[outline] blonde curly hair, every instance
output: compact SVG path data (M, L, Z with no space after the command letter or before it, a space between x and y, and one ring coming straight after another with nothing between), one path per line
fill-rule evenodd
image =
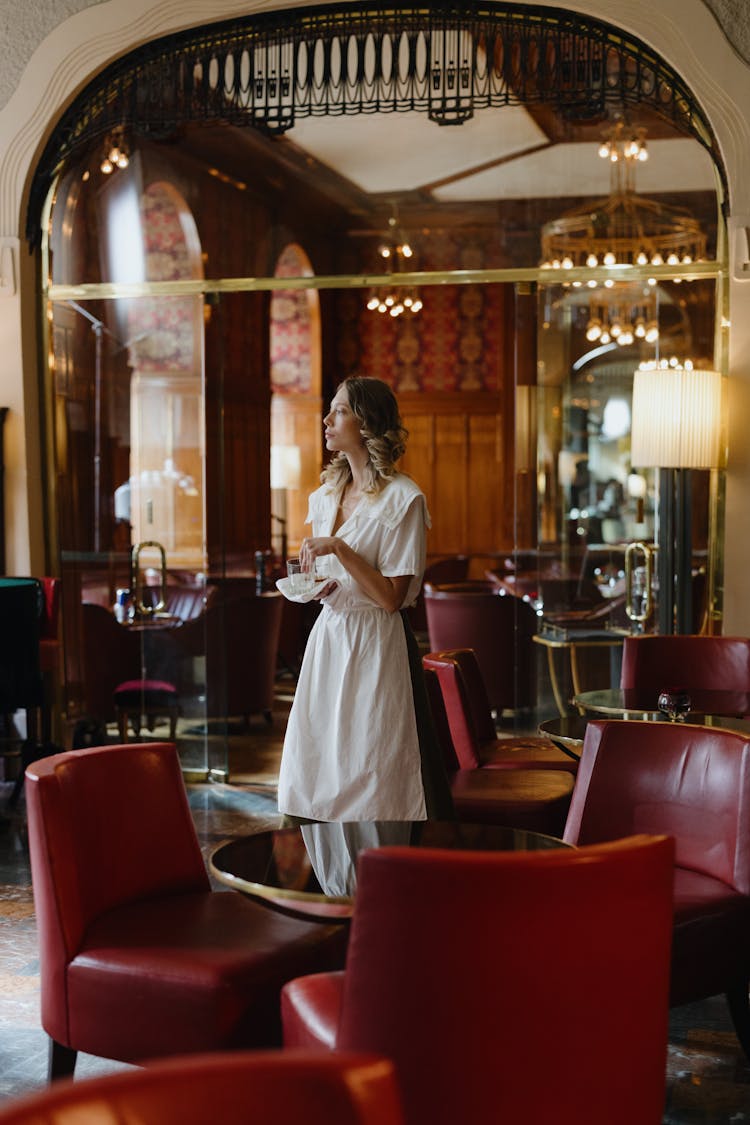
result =
M360 424L360 431L368 453L367 480L364 490L366 495L375 496L396 473L396 462L405 452L408 432L403 426L396 397L388 384L375 377L350 376L339 385L345 388L349 405ZM345 453L337 452L321 474L321 482L329 484L333 488L343 488L353 477Z

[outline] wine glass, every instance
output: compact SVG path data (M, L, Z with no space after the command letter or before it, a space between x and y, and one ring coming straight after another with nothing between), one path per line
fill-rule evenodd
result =
M660 711L667 715L671 722L682 722L691 709L691 700L689 692L684 688L675 687L663 689L658 695L658 706Z

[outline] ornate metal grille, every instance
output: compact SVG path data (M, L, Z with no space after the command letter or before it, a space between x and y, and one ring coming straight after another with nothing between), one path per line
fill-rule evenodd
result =
M95 78L64 112L44 151L32 185L26 237L37 240L41 208L52 178L68 159L118 126L133 134L165 138L186 123L226 123L283 134L299 119L314 116L420 111L441 125L460 125L481 108L548 102L563 114L579 120L602 115L608 109L646 104L705 145L721 167L714 140L686 85L664 61L637 39L625 36L603 22L557 9L500 3L437 2L395 7L377 3L298 9L219 23L156 40L113 63Z

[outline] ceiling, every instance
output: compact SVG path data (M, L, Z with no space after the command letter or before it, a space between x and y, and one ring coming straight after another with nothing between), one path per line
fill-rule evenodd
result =
M299 121L287 135L287 140L365 192L379 195L428 194L437 202L450 202L607 195L610 183L609 165L596 153L607 123L600 125L596 137L561 139L550 137L531 112L517 105L484 111L459 127L440 127L418 112L350 117L309 118ZM697 140L674 135L653 138L648 144L651 158L638 168L638 190L647 193L678 193L716 189L712 160Z

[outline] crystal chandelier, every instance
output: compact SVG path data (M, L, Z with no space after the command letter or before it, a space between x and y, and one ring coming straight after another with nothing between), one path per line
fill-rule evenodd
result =
M422 309L422 302L417 287L395 286L388 288L379 287L371 291L367 303L367 309L396 318L407 312L415 315ZM406 271L405 265L413 256L413 249L398 227L396 217L392 216L389 220L389 236L378 248L378 254L393 275Z
M546 224L542 230L542 266L563 271L577 267L688 265L705 257L706 238L697 220L684 210L638 195L635 190L636 166L649 158L644 129L629 127L619 119L608 132L598 150L601 158L609 160L611 171L611 188L609 196L574 210ZM603 343L614 341L625 347L638 339L650 344L658 343L659 331L655 278L645 282L588 281L591 291L586 339Z

